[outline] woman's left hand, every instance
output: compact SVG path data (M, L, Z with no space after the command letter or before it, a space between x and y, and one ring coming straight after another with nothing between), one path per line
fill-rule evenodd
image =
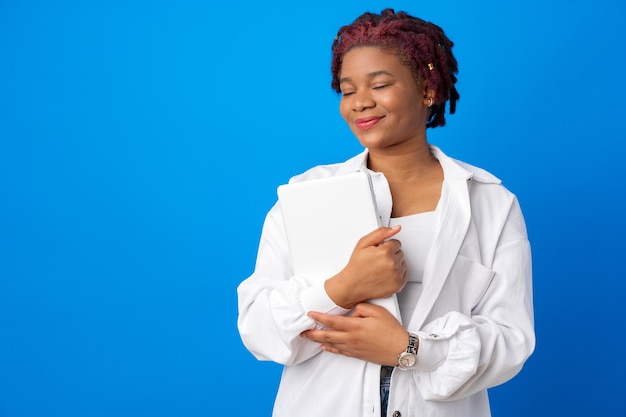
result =
M348 356L383 365L394 366L398 364L398 354L406 350L408 342L408 332L385 308L368 303L360 303L355 306L352 316L337 316L316 312L308 312L310 317L328 328L323 330L310 330L303 332L302 336L321 344L321 349L327 352Z

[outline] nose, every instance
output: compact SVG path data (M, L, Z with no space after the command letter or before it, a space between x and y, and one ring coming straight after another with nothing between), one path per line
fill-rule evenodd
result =
M375 102L369 92L369 90L363 90L357 91L354 95L353 110L358 111L362 111L366 109L371 108L375 106Z

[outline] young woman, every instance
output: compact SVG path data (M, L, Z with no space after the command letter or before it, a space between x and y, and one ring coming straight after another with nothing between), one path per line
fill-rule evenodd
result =
M293 275L280 207L276 204L268 214L263 228L255 272L239 285L239 330L244 344L258 359L274 361L285 365L274 409L274 417L383 416L490 416L487 389L504 382L516 375L534 349L530 246L518 200L496 177L481 169L452 159L427 141L426 129L444 125L447 102L453 114L459 95L455 87L457 63L451 51L453 44L438 26L401 12L385 9L380 15L367 12L340 30L332 46L332 87L341 94L340 112L365 151L344 163L315 167L290 181L301 181L365 170L371 174L380 213L387 227L382 227L361 238L344 270L317 286ZM366 301L396 293L403 325L383 308Z

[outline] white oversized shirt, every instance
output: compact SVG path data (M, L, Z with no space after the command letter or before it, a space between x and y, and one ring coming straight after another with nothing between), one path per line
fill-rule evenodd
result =
M416 369L405 371L397 368L393 371L390 389L388 416L416 417L491 416L486 389L504 383L518 373L535 347L531 276L531 253L524 220L516 197L505 188L496 177L483 170L449 158L437 147L431 145L431 151L443 167L444 177L438 210L436 234L424 266L423 281L420 298L409 320L403 320L406 329L419 335L420 345ZM380 417L379 379L380 365L321 351L318 344L300 336L302 332L316 326L306 313L312 310L339 315L349 312L334 304L325 292L322 283L311 285L293 273L280 207L277 203L268 213L263 227L254 273L238 286L238 327L243 343L256 358L285 365L274 407L273 417ZM291 179L292 182L345 174L366 168L367 150L344 163L319 166ZM392 202L389 187L383 175L373 179L376 202L384 224L389 224Z

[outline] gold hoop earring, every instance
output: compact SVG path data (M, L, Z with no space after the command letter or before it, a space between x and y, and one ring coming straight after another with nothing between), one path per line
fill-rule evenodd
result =
M431 108L431 105L432 107L434 101L432 97L428 97L429 102L427 107L430 108Z

